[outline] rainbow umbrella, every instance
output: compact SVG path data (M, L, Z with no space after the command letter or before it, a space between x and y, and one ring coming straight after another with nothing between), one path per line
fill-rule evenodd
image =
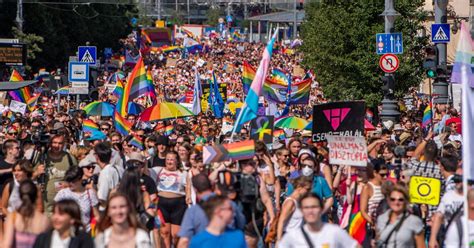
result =
M123 81L125 78L125 74L122 72L116 72L112 74L107 80L108 83L111 84L116 84L118 80L119 79Z
M55 94L64 95L68 95L69 93L69 86L64 86L66 87L63 87L59 89L55 92Z
M306 130L312 131L313 125L313 121L309 122L308 125L303 129Z
M167 119L191 116L194 114L183 106L177 103L162 102L148 108L144 110L140 117L141 121L151 121Z
M88 115L101 116L113 116L114 111L115 107L111 103L98 101L95 101L85 106L83 109Z
M287 128L294 129L303 130L308 126L309 122L304 119L298 117L292 116L288 117L286 117L278 120L275 124L275 127L282 128Z
M128 113L130 114L137 115L141 113L142 111L143 113L144 108L143 106L137 103L133 102L129 102L128 105Z

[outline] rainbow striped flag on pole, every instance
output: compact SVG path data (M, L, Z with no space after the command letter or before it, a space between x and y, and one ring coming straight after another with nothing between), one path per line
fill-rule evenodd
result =
M428 127L431 123L432 125L432 113L431 102L425 109L423 113L422 126L424 128Z

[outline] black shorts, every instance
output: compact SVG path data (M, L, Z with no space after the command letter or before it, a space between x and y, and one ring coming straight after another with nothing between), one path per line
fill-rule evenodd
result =
M168 223L176 225L180 225L184 216L187 206L186 201L184 195L183 197L171 198L161 197L160 195L158 203L158 208L161 212L166 223Z

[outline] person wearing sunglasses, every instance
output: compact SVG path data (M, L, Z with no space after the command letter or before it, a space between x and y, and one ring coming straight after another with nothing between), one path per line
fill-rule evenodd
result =
M100 126L100 131L106 135L106 136L108 135L110 130L110 126L109 123L105 122L103 122Z
M379 204L384 199L384 195L382 194L381 185L386 179L388 175L388 169L383 160L381 159L372 160L372 163L368 165L367 169L367 173L369 180L367 184L363 187L360 198L360 209L362 217L366 220L369 226L367 235L366 242L369 242L371 238L374 238L374 234L373 230L377 216L376 212Z
M376 241L377 247L410 247L425 248L426 246L424 239L424 226L422 220L418 217L408 212L407 209L409 202L409 196L407 190L402 185L395 185L389 195L389 205L390 209L378 217L376 223Z

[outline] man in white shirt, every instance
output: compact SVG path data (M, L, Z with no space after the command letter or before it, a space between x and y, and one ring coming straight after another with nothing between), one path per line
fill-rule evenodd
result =
M323 222L321 218L323 203L317 195L311 192L302 197L299 203L305 223L301 228L292 230L285 234L282 239L277 245L278 248L300 248L313 247L350 248L361 247L348 233L336 225Z
M464 235L463 231L463 226L466 220L466 215L461 213L456 215L451 224L448 228L446 235L446 239L444 241L444 246L449 248L450 247L462 247ZM469 247L474 247L474 189L470 189L468 192L468 227L469 233L468 237L468 241Z
M112 189L118 186L124 171L123 167L119 166L115 164L109 164L112 156L112 150L110 145L106 142L102 142L97 144L94 148L95 155L97 163L101 169L98 180L98 188L97 195L99 199L100 205L100 210L105 210L106 203L110 193Z

